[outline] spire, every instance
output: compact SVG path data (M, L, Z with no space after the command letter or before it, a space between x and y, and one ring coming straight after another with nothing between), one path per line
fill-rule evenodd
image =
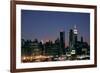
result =
M77 29L76 25L74 25L74 29Z
M74 27L74 34L78 34L77 28L75 24Z

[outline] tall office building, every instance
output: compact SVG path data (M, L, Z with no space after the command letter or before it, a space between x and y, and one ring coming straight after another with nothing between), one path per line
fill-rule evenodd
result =
M77 44L77 39L78 31L76 27L76 24L74 27L74 46L76 42Z
M60 54L63 55L65 54L65 32L64 31L60 31Z
M77 38L78 32L76 26L74 26L74 29L70 29L69 34L69 49L71 54L76 54L76 50L77 42Z
M73 46L73 38L74 36L73 31L74 30L70 29L69 34L69 47L71 49L69 49L71 53Z

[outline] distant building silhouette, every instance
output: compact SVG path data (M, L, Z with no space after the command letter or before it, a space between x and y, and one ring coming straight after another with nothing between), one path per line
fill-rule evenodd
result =
M78 31L76 27L76 24L74 27L74 31L73 29L74 33L74 37L73 42L74 40L74 46L77 42L77 39Z
M83 37L81 35L81 43L83 43Z
M65 54L65 32L64 31L60 31L60 54L63 55Z
M73 39L74 35L73 31L74 30L70 29L69 34L69 52L71 52L73 48L74 45L73 42L74 37Z

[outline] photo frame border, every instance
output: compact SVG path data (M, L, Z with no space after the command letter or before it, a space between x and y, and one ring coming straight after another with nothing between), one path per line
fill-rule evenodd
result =
M10 70L12 73L17 72L25 72L34 71L38 71L53 70L68 69L84 68L97 67L97 6L93 5L88 5L74 4L69 4L59 3L55 3L41 2L27 1L11 1L11 9L10 13L11 17L10 15L11 19L10 17L11 22L10 20L11 24L11 26L10 33L11 33L10 38L10 42L11 40L10 44L11 50L10 49L11 54L10 52L11 59L10 64ZM81 8L94 9L94 64L88 65L80 65L70 66L66 66L52 67L45 67L41 68L43 67L39 68L30 68L20 69L16 69L16 6L17 4L26 5L33 5L46 6L61 7L66 7L77 8Z

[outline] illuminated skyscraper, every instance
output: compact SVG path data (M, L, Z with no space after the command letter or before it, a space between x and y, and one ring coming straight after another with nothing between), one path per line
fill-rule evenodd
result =
M76 42L77 44L77 39L78 31L76 27L76 24L74 27L74 46Z
M75 24L74 29L70 29L69 34L69 48L71 49L69 49L71 54L76 54L76 50L77 38L78 32L76 26Z
M73 44L73 48L72 53L75 54L77 53L77 42L78 40L77 39L78 31L76 27L76 26L75 24L73 31L74 31Z

